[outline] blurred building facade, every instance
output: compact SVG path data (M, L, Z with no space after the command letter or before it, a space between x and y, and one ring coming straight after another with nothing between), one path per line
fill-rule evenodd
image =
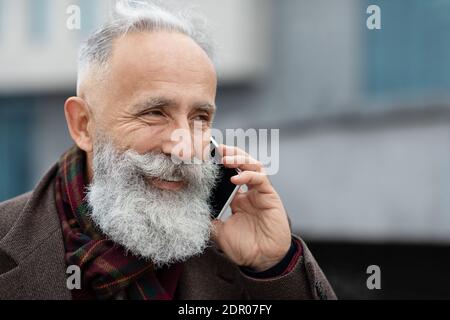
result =
M450 108L450 43L447 38L450 33L450 1L423 0L341 0L225 1L195 1L211 21L221 53L218 60L220 79L216 128L280 128L280 172L271 178L282 197L296 229L310 239L324 241L375 241L422 242L450 244L450 169ZM74 93L76 77L76 56L78 44L96 26L107 17L110 1L0 0L0 201L30 189L45 171L71 143L64 120L63 105L65 98ZM73 32L66 28L67 8L71 4L80 5L83 29ZM366 9L371 4L378 4L382 11L382 30L366 29Z

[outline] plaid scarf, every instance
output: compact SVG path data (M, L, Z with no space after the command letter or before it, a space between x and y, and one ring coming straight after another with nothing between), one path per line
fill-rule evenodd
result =
M169 300L173 299L182 267L178 264L156 270L150 262L138 258L126 252L124 248L111 241L98 230L89 216L89 207L85 199L85 188L87 184L86 153L75 146L62 156L59 162L59 168L56 179L55 190L56 205L62 228L65 247L65 258L66 264L79 266L81 271L81 290L72 290L72 295L75 300L83 299L111 299L116 298L120 295L126 299L147 300Z

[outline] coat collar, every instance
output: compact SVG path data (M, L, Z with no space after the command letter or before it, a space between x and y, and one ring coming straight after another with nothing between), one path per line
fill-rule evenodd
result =
M66 268L64 256L65 253L60 223L56 211L54 192L54 180L58 165L54 165L37 186L31 194L24 208L9 232L0 242L0 249L11 257L17 263L16 267L0 276L0 295L0 299L71 299L71 294L66 285Z

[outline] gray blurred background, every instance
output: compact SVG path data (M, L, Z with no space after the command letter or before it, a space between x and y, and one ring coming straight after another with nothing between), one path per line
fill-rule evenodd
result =
M450 0L225 0L196 0L188 3L196 6L209 20L218 48L217 64L220 78L215 128L280 128L280 171L270 178L282 197L292 220L294 230L306 239L340 297L352 299L407 298L450 298L450 166ZM67 131L63 111L64 100L75 93L77 48L80 42L109 15L112 0L0 0L0 201L30 190L45 172L72 143ZM379 265L382 273L382 290L368 290L366 268L371 264ZM381 8L382 30L367 30L367 6L377 4ZM81 8L81 30L69 30L66 25L72 11L67 11L71 4Z

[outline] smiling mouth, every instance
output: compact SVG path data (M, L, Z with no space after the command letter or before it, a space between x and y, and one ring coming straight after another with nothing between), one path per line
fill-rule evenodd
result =
M185 185L185 182L180 178L163 179L157 178L149 178L151 179L147 179L152 185L158 188L164 190L177 191L181 190Z

